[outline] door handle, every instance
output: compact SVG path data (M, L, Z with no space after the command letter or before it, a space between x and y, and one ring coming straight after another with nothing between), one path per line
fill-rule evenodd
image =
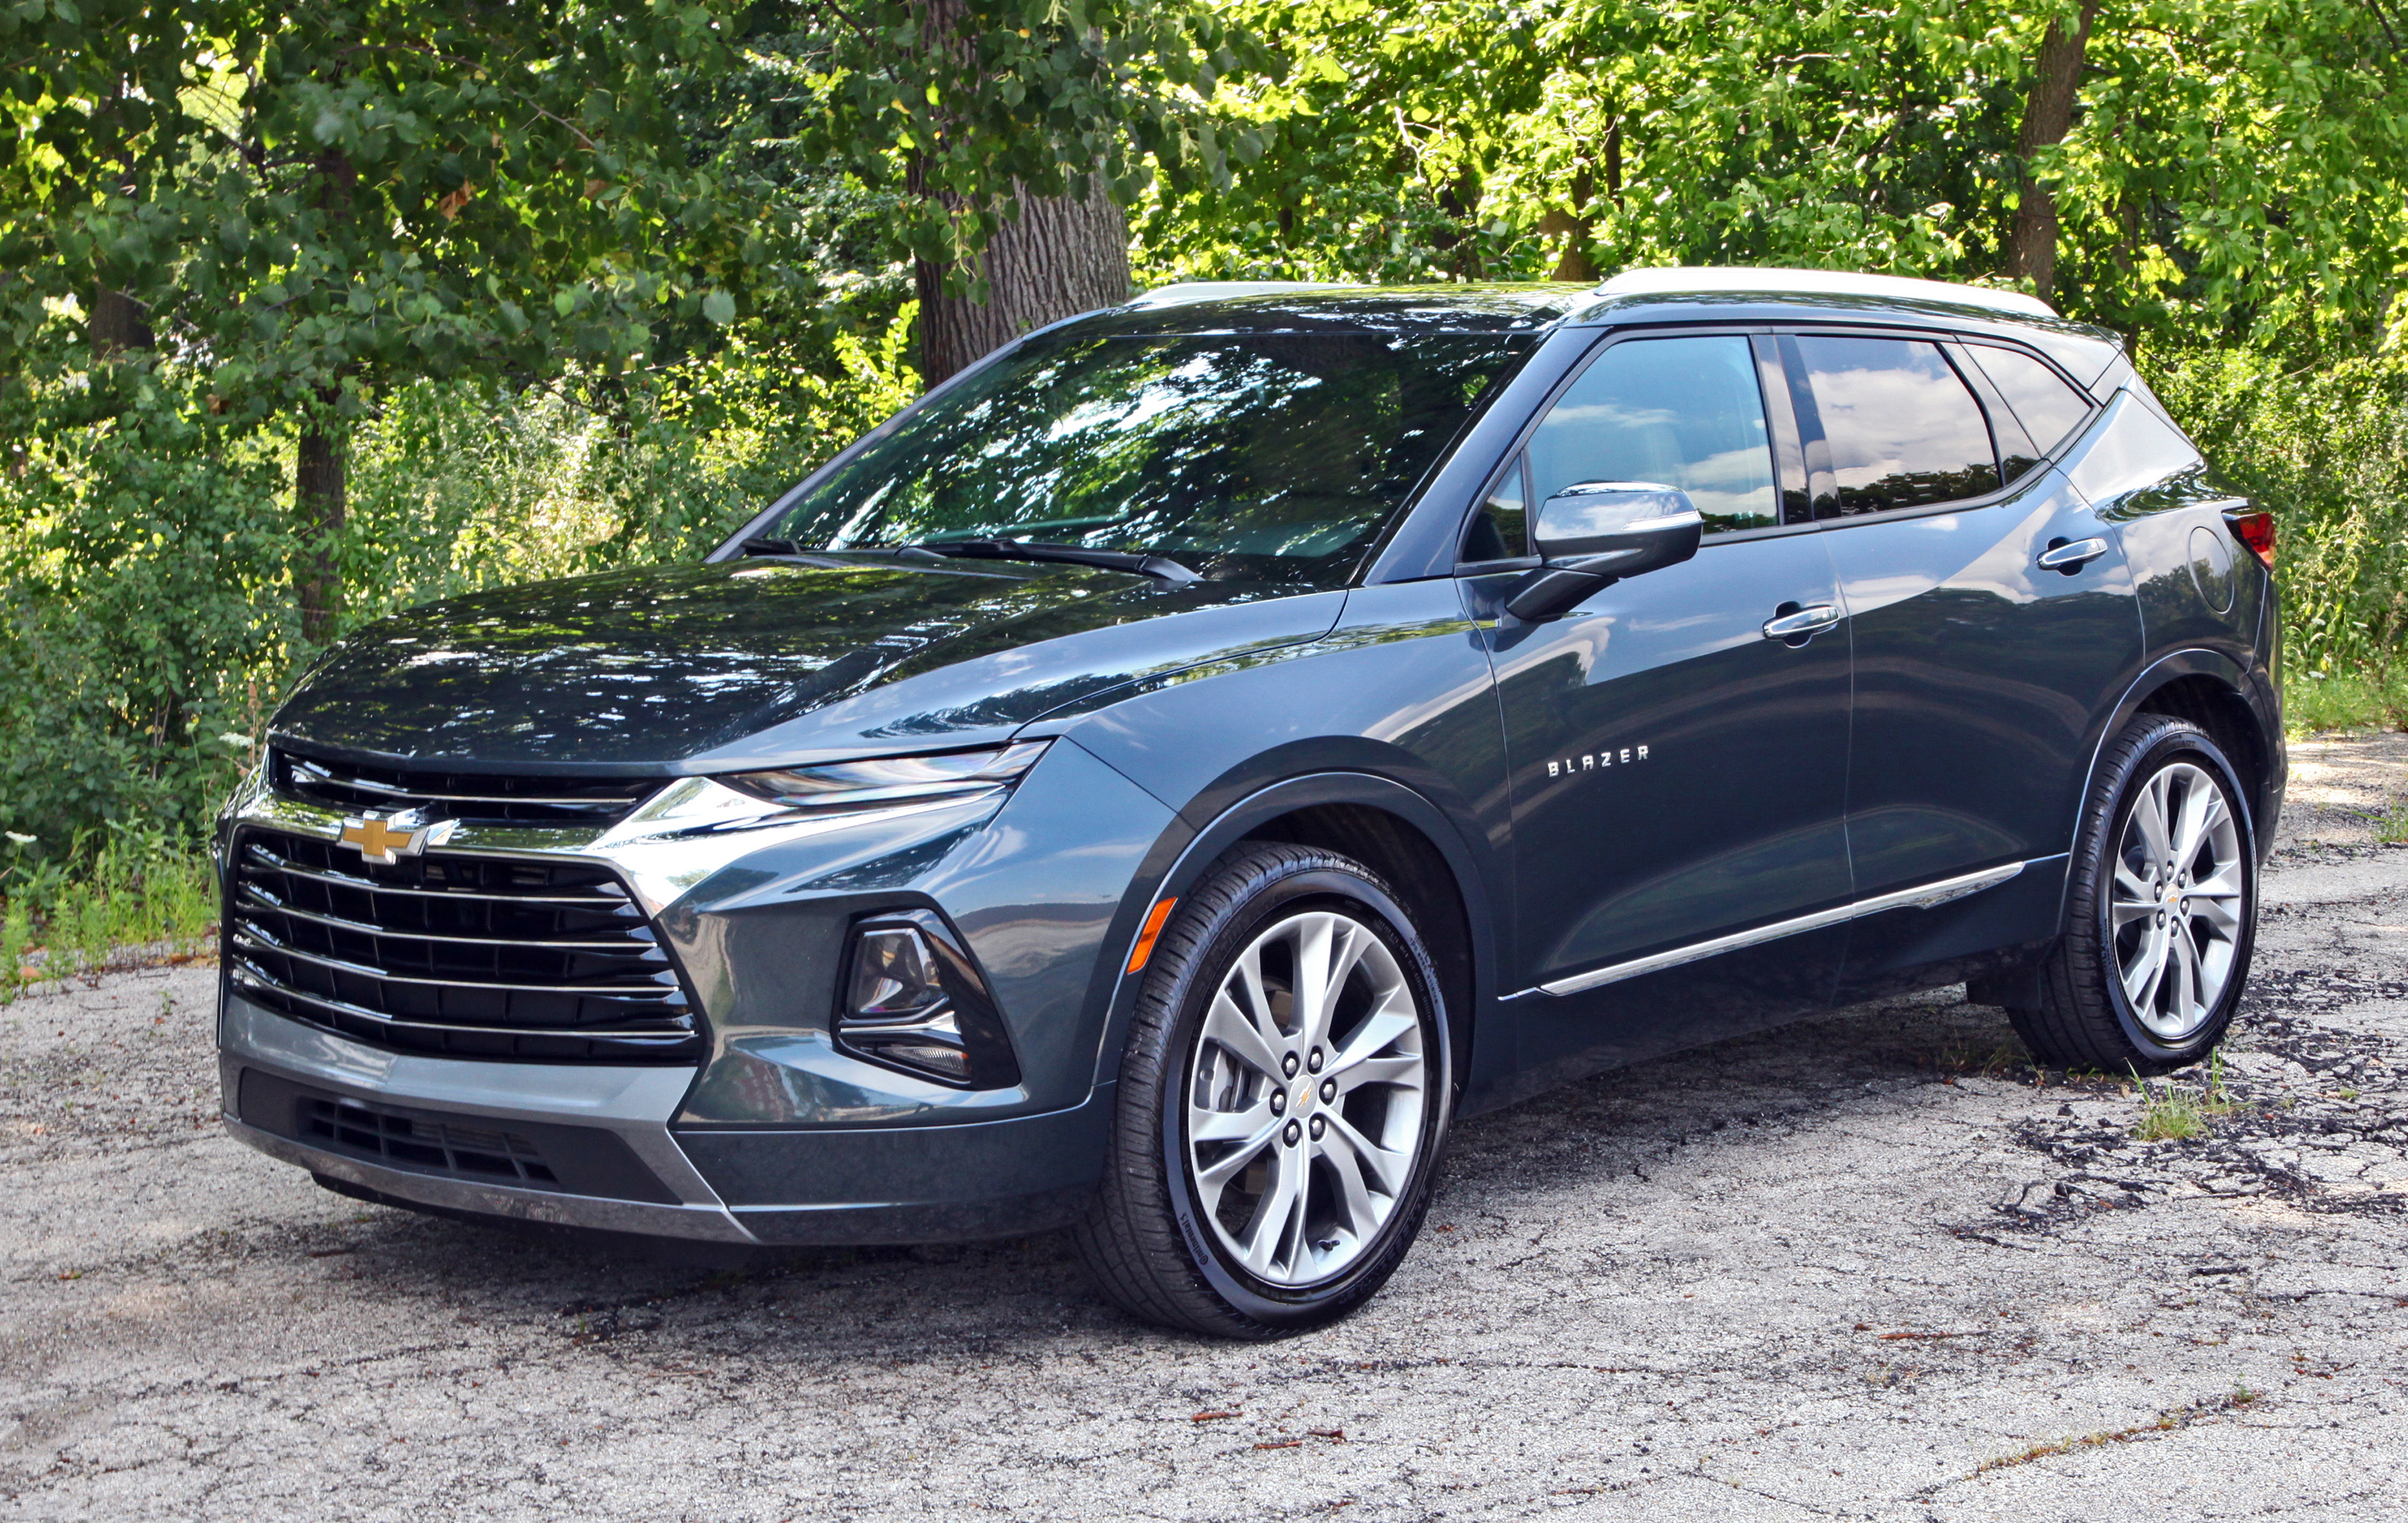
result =
M2109 548L2106 539L2100 537L2091 537L2069 543L2061 540L2054 541L2037 559L2036 565L2042 569L2056 570L2071 576L2091 562L2106 554Z
M1838 622L1842 616L1835 605L1816 605L1776 615L1762 625L1762 633L1767 639L1788 640L1803 643L1804 639Z

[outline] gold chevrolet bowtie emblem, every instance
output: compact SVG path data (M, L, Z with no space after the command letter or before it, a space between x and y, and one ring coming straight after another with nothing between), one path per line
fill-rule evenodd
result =
M366 861L392 865L402 856L418 854L430 845L441 845L441 837L449 837L451 821L439 821L432 825L412 826L401 823L400 817L370 817L347 820L338 839L344 844L355 847Z

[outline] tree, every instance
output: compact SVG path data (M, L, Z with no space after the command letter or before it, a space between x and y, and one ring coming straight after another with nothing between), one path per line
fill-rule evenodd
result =
M797 21L827 41L812 64L830 81L823 113L800 139L803 148L876 185L902 179L913 208L897 237L912 258L921 303L920 371L930 385L1025 329L1126 296L1125 206L1158 178L1175 192L1226 180L1224 135L1205 108L1224 77L1249 72L1275 78L1281 61L1248 34L1197 0L867 0L844 6L798 4ZM1260 138L1239 123L1225 147L1242 161L1259 155Z
M571 361L609 373L642 357L663 326L729 320L752 252L731 189L692 167L657 88L662 73L724 58L727 17L704 6L630 5L610 9L555 0L491 7L469 0L231 0L173 7L29 0L7 17L15 98L0 149L8 190L0 212L0 292L18 347L0 361L40 361L25 345L49 301L82 300L95 353L125 350L129 304L172 361L206 377L211 412L297 429L296 508L307 546L294 574L307 639L328 639L339 622L345 436L384 387L413 377L540 377Z
M2007 268L2029 280L2043 300L2053 295L2059 228L2053 190L2036 179L2029 167L2041 151L2061 144L2071 124L2086 49L2099 8L2099 0L2080 0L2071 18L2060 14L2050 19L2037 56L2016 146L2016 158L2024 167L2006 248Z

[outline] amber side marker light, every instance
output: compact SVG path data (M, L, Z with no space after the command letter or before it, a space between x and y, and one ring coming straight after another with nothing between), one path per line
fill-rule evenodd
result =
M1175 897L1160 900L1150 911L1131 952L1126 970L1131 974L1141 972L1146 965L1156 940L1169 914L1177 902Z
M2276 529L2273 515L2266 510L2227 515L2236 535L2269 569L2274 565L2276 554Z

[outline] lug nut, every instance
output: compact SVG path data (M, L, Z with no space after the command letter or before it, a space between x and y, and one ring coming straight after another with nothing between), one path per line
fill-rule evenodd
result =
M1273 1089L1268 1098L1268 1105L1275 1116L1283 1113L1286 1103L1284 1089Z
M1326 1122L1323 1117L1316 1115L1312 1119L1310 1125L1311 1135L1317 1141L1324 1137L1326 1130Z
M1317 1074L1323 1067L1324 1058L1322 1050L1317 1046L1312 1049L1306 1064L1309 1071Z
M1298 1067L1298 1060L1295 1053L1289 1052L1283 1060L1283 1072L1285 1076L1292 1077L1297 1074Z
M1320 1092L1320 1097L1324 1103L1334 1103L1337 1097L1338 1089L1335 1079L1331 1077L1324 1080Z
M1287 1123L1283 1132L1283 1141L1286 1146L1297 1146L1301 1134L1301 1128L1297 1122L1292 1120Z

